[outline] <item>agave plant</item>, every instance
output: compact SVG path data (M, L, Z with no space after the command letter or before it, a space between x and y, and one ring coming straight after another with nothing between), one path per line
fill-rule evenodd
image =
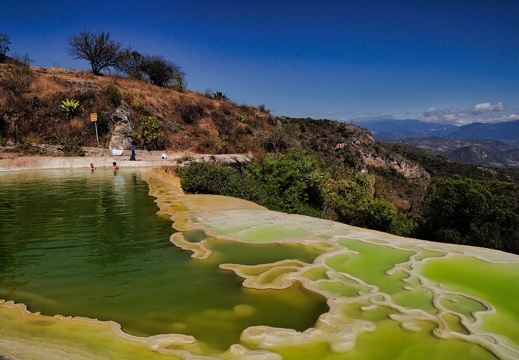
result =
M213 98L217 100L226 100L228 99L226 95L219 91L218 91L214 93L213 94Z
M67 99L61 102L63 103L60 105L60 109L65 112L68 116L74 116L80 113L79 102L80 101Z

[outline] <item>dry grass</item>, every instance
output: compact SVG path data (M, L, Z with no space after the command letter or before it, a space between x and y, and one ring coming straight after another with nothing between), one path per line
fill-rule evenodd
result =
M34 78L29 92L24 94L18 102L18 108L6 110L5 91L0 88L0 124L3 117L23 116L25 125L17 131L27 141L58 144L65 141L75 141L81 146L95 146L95 136L89 119L92 112L98 113L101 139L101 144L107 144L110 136L109 116L116 106L113 98L120 98L131 106L133 119L139 127L140 119L150 116L155 117L161 125L167 150L200 153L262 151L258 139L258 133L269 130L268 113L262 112L257 108L243 104L239 106L233 102L213 99L209 96L192 92L155 86L145 82L113 75L97 76L88 71L78 71L60 68L46 68L32 67ZM70 120L60 109L61 102L66 99L74 99L80 102L81 113ZM188 104L202 109L193 121L186 122L180 115L179 106ZM11 128L2 130L0 126L0 137L13 136ZM228 127L224 127L213 120L224 118L231 123ZM6 70L6 66L0 63L0 72ZM258 118L256 114L261 114L262 118Z

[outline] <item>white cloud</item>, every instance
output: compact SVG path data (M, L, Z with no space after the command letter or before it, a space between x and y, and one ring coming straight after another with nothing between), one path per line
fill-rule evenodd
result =
M496 112L505 112L505 107L502 101L494 105L488 102L476 104L472 109L464 109L454 108L438 110L437 108L433 107L426 110L422 115L421 120L429 122L446 123L456 125L465 125L475 122L490 123L494 123L506 121L519 120L519 113L515 112L515 113L509 111L506 113L502 113L496 116Z
M472 111L473 114L482 114L486 112L499 111L503 111L504 107L503 102L497 102L499 103L495 105L491 105L493 104L486 102L488 103L484 103L476 104L474 107Z
M465 110L456 108L454 108L439 110L433 107L423 113L422 120L429 122L445 123L456 124L456 125L465 123L465 119L466 120L469 113Z

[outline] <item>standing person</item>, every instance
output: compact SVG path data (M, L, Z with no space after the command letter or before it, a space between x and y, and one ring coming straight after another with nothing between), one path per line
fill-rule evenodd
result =
M119 170L119 168L116 163L117 162L113 162L113 170L115 171Z
M135 149L132 149L131 154L130 161L135 161L136 159Z

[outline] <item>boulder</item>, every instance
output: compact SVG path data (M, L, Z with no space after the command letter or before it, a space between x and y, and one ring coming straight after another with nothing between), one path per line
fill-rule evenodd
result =
M133 149L135 146L132 136L136 132L136 127L131 115L131 110L128 104L122 101L120 106L117 107L110 116L111 133L111 137L108 148L110 149L129 150Z

